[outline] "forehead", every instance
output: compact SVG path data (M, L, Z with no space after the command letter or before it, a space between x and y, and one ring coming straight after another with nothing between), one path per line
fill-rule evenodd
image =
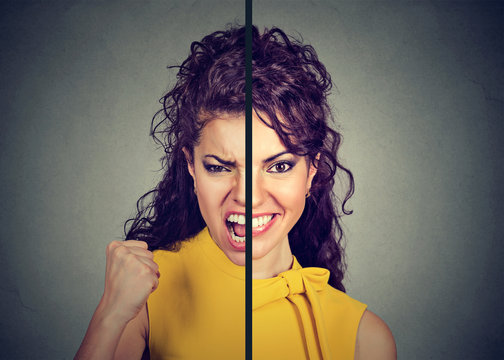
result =
M195 147L195 151L214 154L229 157L227 158L235 157L233 154L245 153L245 116L224 114L207 121L201 133L199 144Z
M239 159L245 158L245 138L246 134L245 117L243 114L222 114L208 121L202 131L199 143L195 150L202 152L225 156L228 158ZM252 125L252 144L253 158L267 158L272 154L281 152L286 150L277 133L265 124L253 112Z

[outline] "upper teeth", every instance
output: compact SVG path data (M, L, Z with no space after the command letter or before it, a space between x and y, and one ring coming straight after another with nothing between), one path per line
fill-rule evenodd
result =
M261 216L252 218L252 227L256 227L265 225L266 224L272 219L273 215L264 215L266 216ZM227 221L230 222L234 222L244 226L245 223L245 215L239 214L232 214L228 216Z
M271 220L273 216L271 215L267 215L265 216L261 216L252 218L252 227L256 227L261 226L266 224Z
M244 225L245 223L245 215L239 214L231 214L227 219L228 222L233 222L237 223L241 225Z

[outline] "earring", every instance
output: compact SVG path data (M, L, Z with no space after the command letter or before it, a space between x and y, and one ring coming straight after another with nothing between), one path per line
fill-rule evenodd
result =
M195 187L194 188L194 193L197 197L197 191Z
M308 191L305 196L305 198L309 198L311 194L310 195L310 191Z

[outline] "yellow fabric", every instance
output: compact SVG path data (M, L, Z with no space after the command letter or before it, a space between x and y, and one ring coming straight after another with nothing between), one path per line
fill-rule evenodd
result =
M148 300L149 328L149 348L152 359L184 359L191 360L206 359L210 360L245 359L245 267L233 264L213 241L206 227L195 238L182 242L182 248L177 252L159 250L154 252L154 260L159 266L161 275L158 288L151 294Z
M329 271L321 268L302 268L294 256L292 268L271 279L253 280L253 356L254 360L273 359L279 360L284 359L292 360L297 359L354 360L355 344L358 326L366 306L328 285Z
M202 359L237 360L245 358L245 268L232 263L213 241L206 228L195 237L182 243L182 248L177 252L159 250L154 252L154 260L159 264L161 276L158 288L148 299L149 326L149 346L152 359ZM366 306L327 284L329 271L321 268L302 268L294 257L292 268L274 278L253 281L253 360L270 360L321 359L328 360L353 359L358 324Z

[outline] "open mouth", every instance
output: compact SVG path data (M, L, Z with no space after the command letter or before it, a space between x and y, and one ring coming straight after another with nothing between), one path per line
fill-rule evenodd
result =
M226 223L227 227L233 241L240 243L245 242L245 214L232 213L227 216ZM271 222L275 216L274 214L268 214L270 215L253 216L252 221L252 232L253 236L258 234L266 230Z

